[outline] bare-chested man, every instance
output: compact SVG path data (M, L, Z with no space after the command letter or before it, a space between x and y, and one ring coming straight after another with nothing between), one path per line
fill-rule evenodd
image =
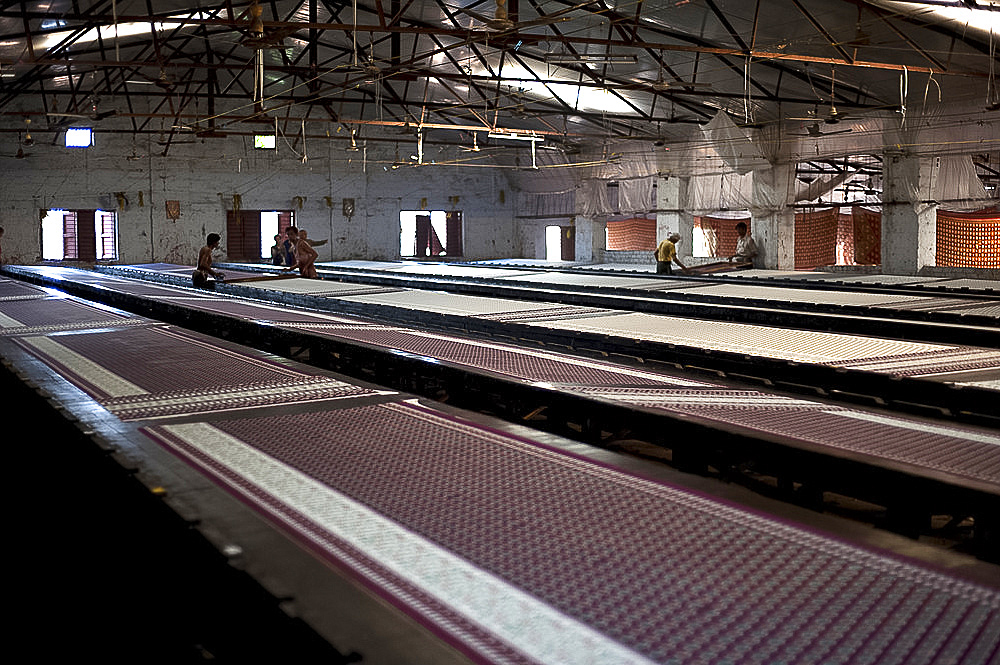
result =
M220 281L224 279L224 274L212 268L212 252L219 247L221 240L221 235L214 233L210 233L206 239L206 245L199 251L198 265L192 276L193 285L197 287L206 287L209 277L213 277Z
M307 234L304 230L300 232L296 227L291 226L286 229L286 233L293 244L293 250L295 258L295 262L284 270L289 271L298 268L302 277L313 278L318 278L318 274L315 268L314 263L318 257L318 253L313 249L307 238Z

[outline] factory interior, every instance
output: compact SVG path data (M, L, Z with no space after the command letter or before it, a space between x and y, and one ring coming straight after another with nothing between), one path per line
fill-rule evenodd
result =
M860 0L54 0L0 5L0 366L12 511L14 637L33 659L169 663L323 662L380 665L667 665L1000 664L1000 2Z

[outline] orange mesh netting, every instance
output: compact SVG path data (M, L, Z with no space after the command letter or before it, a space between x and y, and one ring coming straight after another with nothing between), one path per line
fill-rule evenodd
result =
M1000 212L994 209L972 213L937 212L936 265L949 267L1000 268Z
M635 218L619 221L611 221L607 223L607 250L653 250L657 247L656 230L656 223L654 219Z

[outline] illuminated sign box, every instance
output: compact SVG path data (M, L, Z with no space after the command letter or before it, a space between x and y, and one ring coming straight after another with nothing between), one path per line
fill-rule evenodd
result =
M68 148L86 148L93 145L93 132L92 128L84 128L79 127L75 128L67 128L65 136L65 146Z
M276 145L276 137L273 135L254 135L253 139L254 143L253 144L255 149L275 149Z

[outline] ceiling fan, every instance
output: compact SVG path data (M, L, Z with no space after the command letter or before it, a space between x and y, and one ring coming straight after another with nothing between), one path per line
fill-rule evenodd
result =
M565 155L576 155L581 152L581 148L578 143L568 138L554 137L549 137L548 144L541 144L536 147L541 150L556 150Z
M826 115L820 115L819 110L815 108L807 113L806 117L797 117L787 118L790 120L807 121L822 122L826 124L836 124L850 117L850 116L839 111L832 102L830 108Z
M480 22L486 30L504 32L551 24L569 20L569 16L564 16L567 12L589 3L583 3L574 7L570 7L547 16L532 20L520 22L516 22L511 19L507 10L507 0L495 0L496 8L492 17L463 8L454 8L459 12L466 14Z
M158 77L154 78L136 70L135 74L145 80L128 79L126 83L146 85L154 85L168 92L172 91L176 85L176 81L166 73L165 69L161 65Z
M95 96L91 102L91 113L54 112L46 112L46 117L58 117L70 119L86 119L97 122L113 116L117 115L118 111L114 109L103 111L98 110L99 101Z
M873 196L879 194L879 190L875 189L870 178L866 184L855 182L846 182L838 191L848 192L853 191L862 193L868 196Z
M696 116L688 115L678 115L675 106L674 100L670 98L670 111L668 117L657 119L657 131L659 134L659 127L660 123L673 124L683 123L688 124L703 124L705 120Z
M157 139L156 143L161 146L169 146L185 144L194 144L200 142L193 140L171 140L166 137L162 136Z
M848 133L853 130L850 128L827 132L823 132L821 129L820 123L817 121L805 127L808 133L802 134L789 134L792 136L817 137Z
M712 84L693 81L687 81L680 78L674 74L675 79L669 80L664 78L664 67L661 54L656 80L651 80L643 78L631 78L630 80L642 86L647 86L653 90L659 92L663 92L684 90L691 91L697 89L712 89Z
M408 74L411 80L415 78L415 73L420 71L419 67L401 66L385 60L381 60L374 57L374 49L370 46L370 53L366 54L363 49L357 50L351 64L339 68L351 74L364 74L366 84L374 83L378 80L390 77L398 77Z
M835 101L835 68L831 72L830 106L829 110L825 116L820 116L818 107L807 113L808 117L798 118L787 118L791 120L821 121L827 124L836 124L848 117L847 115L842 113L836 108Z
M472 142L471 146L459 146L459 150L469 152L480 152L481 150L480 146L478 145L477 134L476 132L472 132Z
M515 118L524 118L528 115L525 96L523 89L511 90L511 99L512 103L507 108L508 112Z
M263 7L255 0L246 10L251 19L247 28L235 28L244 36L238 43L245 47L256 50L265 49L280 49L285 48L284 39L299 30L299 26L287 26L265 31L262 18Z
M661 76L657 81L651 82L650 86L653 90L663 92L667 91L684 89L688 90L693 89L711 89L713 84L682 80L674 81L663 80Z
M363 48L359 50L357 43L357 0L353 0L353 15L352 46L353 55L352 62L347 65L338 68L343 71L354 74L364 74L366 84L374 83L380 78L384 78L390 75L394 76L403 73L417 71L417 68L409 67L402 67L389 61L379 60L374 56L374 43L370 44L367 56ZM359 61L359 51L361 57Z

